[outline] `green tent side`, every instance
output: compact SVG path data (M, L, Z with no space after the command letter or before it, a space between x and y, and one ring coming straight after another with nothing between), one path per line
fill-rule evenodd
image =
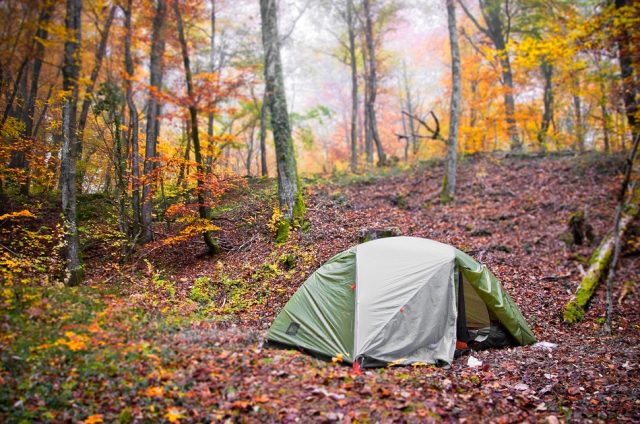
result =
M479 263L469 256L456 248L456 263L463 276L470 284L474 288L478 295L484 302L489 310L495 315L520 345L527 345L535 343L536 339L519 309L508 294L502 287L498 279L488 270L486 266Z
M271 326L267 334L267 341L295 347L300 347L321 355L332 357L341 354L345 363L353 363L354 339L356 248L354 247L333 257L311 275L286 304Z

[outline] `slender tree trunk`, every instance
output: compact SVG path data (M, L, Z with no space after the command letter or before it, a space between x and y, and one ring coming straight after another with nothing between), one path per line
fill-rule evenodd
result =
M357 127L358 105L358 85L356 49L355 32L354 7L353 0L347 0L347 18L349 45L350 62L352 90L351 95L352 96L350 138L351 136L351 170L354 174L357 170L358 161L357 142Z
M461 95L461 70L455 12L455 0L446 0L451 54L452 84L452 90L450 106L449 134L447 160L447 171L443 186L441 197L443 201L452 201L455 195L456 182L457 152Z
M210 40L209 72L213 74L216 70L215 61L216 28L216 0L211 0L210 31L211 31ZM208 112L207 139L207 150L206 167L208 173L212 172L213 161L214 133L215 116L213 111Z
M610 151L610 142L609 127L610 115L607 108L607 101L605 83L601 79L600 83L600 88L601 94L599 104L600 102L600 106L602 118L602 126L604 147L604 151L607 155Z
M369 121L371 136L375 144L378 156L378 166L382 166L386 164L386 157L378 131L376 113L377 81L376 58L376 53L373 32L373 26L370 5L370 0L363 0L366 27L365 31L365 35L368 53L369 67L368 80L369 78L369 95L367 103L367 112L369 116Z
M277 0L260 0L260 6L262 26L262 36L265 64L264 68L267 98L270 111L272 128L276 150L276 156L278 180L278 190L279 208L283 218L279 224L276 239L279 242L285 241L288 236L290 226L299 222L303 219L305 208L298 180L296 161L288 113L280 52L280 40L278 32L277 7Z
M540 68L544 81L543 106L544 107L541 125L537 137L539 145L541 151L547 151L547 134L553 118L553 108L554 98L552 81L553 73L553 67L545 59L540 66Z
M160 131L160 122L161 104L156 93L162 89L163 69L165 42L164 30L166 11L166 0L156 0L156 10L152 25L150 61L150 89L148 104L146 131L146 138L145 155L143 171L144 175L144 181L143 185L141 219L143 228L141 241L146 242L153 240L152 217L152 188L154 184L152 173L156 167L157 143Z
M367 57L367 49L363 47L362 50L363 70L364 90L363 108L364 110L363 116L364 138L364 145L367 165L373 165L373 143L371 131L371 126L369 122L370 118L368 111L369 94L370 90L369 83L369 69Z
M267 115L268 111L266 87L264 92L260 112L260 150L261 170L261 174L264 178L268 176L267 153L266 141L267 135Z
M140 172L139 137L139 123L137 107L133 98L133 77L135 72L133 59L131 49L131 45L133 32L132 23L132 0L127 0L127 6L125 10L125 36L124 40L126 80L126 100L129 113L128 137L128 142L131 152L131 157L132 195L131 193L134 228L134 234L138 234L141 229L141 225Z
M176 22L181 49L187 89L187 93L189 100L189 110L191 126L191 135L197 168L197 193L199 217L204 220L209 220L209 209L207 203L205 183L205 165L202 157L200 144L197 108L194 103L194 94L192 76L189 53L181 14L178 2L178 0L173 0L173 7L176 18ZM218 242L214 238L210 231L204 231L203 237L210 254L218 253L221 249Z
M515 103L513 77L507 43L510 33L511 25L504 22L502 7L510 3L500 0L479 0L480 11L487 27L483 27L465 5L463 0L458 0L463 10L477 28L491 40L498 54L501 67L502 84L504 89L505 120L507 125L507 132L509 136L511 149L514 153L518 153L522 152L523 148L522 142L519 137L515 114Z
M506 114L507 131L510 139L510 145L511 151L518 153L522 152L523 148L522 142L519 137L518 132L515 115L515 104L513 79L510 61L505 47L504 54L504 58L501 59L502 75L505 86L505 90L504 99Z
M415 116L415 112L413 108L413 102L411 94L411 90L409 78L407 70L406 62L403 62L403 70L404 88L406 99L406 107L407 111L411 116ZM414 121L413 119L408 119L408 135L405 130L405 132L408 136L407 143L413 146L413 155L416 156L418 152L418 146L415 128ZM409 159L407 157L405 160Z
M25 97L26 105L23 110L22 119L24 125L23 138L28 139L33 138L35 108L38 92L39 80L44 58L45 44L48 38L48 33L47 26L50 21L55 8L55 3L50 3L45 5L39 16L38 23L38 27L35 34L35 49L30 87L28 96ZM23 170L25 174L25 178L20 187L20 191L22 195L28 195L30 183L29 172L29 165L26 151L20 151L14 153L12 160L14 166Z
M61 174L62 206L64 225L65 251L67 273L65 281L69 285L76 285L83 280L83 269L80 257L80 248L78 234L76 187L77 137L76 115L77 111L77 102L79 94L78 81L80 66L81 14L82 0L66 0L66 10L65 27L68 37L64 45L63 88L68 93L63 101L62 112L62 121L63 143L61 151Z
M187 163L190 159L191 137L187 128L189 125L183 121L183 139L185 143L185 151L183 157L183 162L181 163L176 185L178 187L186 187L186 183L185 174L187 167Z
M252 122L250 134L249 139L247 154L245 163L246 165L246 172L247 176L251 176L251 168L253 156L254 146L254 141L256 122L254 122L256 121Z
M112 6L106 19L99 44L95 54L94 66L91 72L88 86L86 87L84 97L78 122L78 157L82 160L83 142L84 132L86 125L91 104L93 91L99 75L103 59L106 52L110 31L115 15L117 8L116 6ZM80 190L82 187L84 172L82 166L78 174L78 186Z
M580 82L577 76L574 76L573 84L574 86L574 92L572 96L574 109L575 119L576 148L580 153L584 152L584 124L582 114L582 104L580 94Z

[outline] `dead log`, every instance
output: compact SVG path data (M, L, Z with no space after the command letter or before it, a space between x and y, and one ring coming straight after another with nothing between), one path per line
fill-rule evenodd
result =
M572 324L581 320L584 316L586 308L598 285L611 261L615 246L616 241L615 232L612 231L604 237L597 249L594 252L589 262L589 267L575 293L565 307L563 315L565 322ZM637 200L640 195L640 190L635 190L634 201L630 202L620 219L618 232L620 239L623 239L626 231L638 214L639 208Z

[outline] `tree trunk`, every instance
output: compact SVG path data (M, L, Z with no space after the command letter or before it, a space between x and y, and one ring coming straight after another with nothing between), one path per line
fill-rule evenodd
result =
M378 157L378 166L386 165L386 158L385 154L378 131L375 104L376 104L377 90L376 52L374 43L372 17L370 7L370 0L363 0L363 4L365 16L365 32L366 44L368 52L369 68L367 77L369 86L368 97L366 104L366 112L369 118L370 134L375 144Z
M199 134L197 110L194 100L194 94L192 76L189 53L182 18L179 7L178 0L173 0L173 7L176 18L176 22L181 49L187 89L187 93L189 100L189 110L191 126L191 135L197 168L197 193L199 217L203 220L209 220L208 200L205 194L205 165L202 158ZM217 240L216 241L210 231L204 231L203 238L211 254L219 253L221 249Z
M413 108L413 103L411 94L409 78L408 76L406 62L403 62L403 67L404 89L406 97L406 105L407 111L411 116L415 116L415 112ZM408 134L405 132L408 136L407 143L411 145L413 150L413 155L416 156L418 152L418 145L415 128L414 121L413 119L408 119Z
M452 84L452 90L450 106L449 139L448 138L447 170L442 189L441 199L445 202L452 201L455 195L456 181L457 151L461 94L461 70L455 12L455 7L454 0L446 0L451 54Z
M580 321L584 316L586 306L594 293L613 256L617 247L619 254L619 243L630 224L638 214L638 205L632 203L637 203L639 195L637 188L636 190L635 199L630 200L631 205L626 212L622 213L622 208L619 203L614 221L614 230L603 238L600 244L593 254L587 271L574 295L565 307L563 316L566 323L574 323ZM627 186L623 184L625 193ZM628 184L628 179L624 179ZM615 265L611 263L612 268ZM624 197L622 203L624 205Z
M261 174L264 178L268 176L267 153L266 141L267 135L267 116L268 110L266 88L264 93L260 110L260 148L261 170Z
M370 116L368 112L368 102L370 89L369 84L369 69L367 55L367 50L364 45L361 50L363 66L364 95L363 102L364 109L363 118L364 142L364 147L367 165L373 164L373 142L371 132L371 127L369 122ZM366 45L366 41L362 42Z
M249 139L246 160L245 162L246 166L246 175L251 177L251 168L253 156L254 146L254 140L256 123L254 120L251 125L251 129Z
M83 269L80 257L80 250L78 234L76 187L77 137L77 125L76 121L77 103L79 93L78 82L80 67L80 58L79 51L81 36L81 16L82 0L66 0L66 10L65 27L68 37L64 44L63 89L68 93L63 100L62 113L62 123L63 143L61 151L61 176L62 206L64 226L66 269L66 285L76 285L83 280Z
M305 209L302 194L299 188L296 161L288 113L280 53L280 40L278 32L277 9L277 0L260 0L260 6L262 26L262 37L265 59L264 68L267 98L271 117L271 124L275 142L278 180L278 190L279 208L282 218L278 224L276 241L282 242L287 239L291 224L298 224L303 218Z
M553 106L554 98L552 82L553 72L553 66L543 59L543 61L540 66L541 73L544 80L543 107L544 107L541 125L537 137L539 145L541 151L547 151L547 133L553 119Z
M517 127L515 115L515 104L513 78L509 54L507 47L507 41L510 35L510 25L505 25L502 9L503 4L509 4L499 0L479 0L480 11L486 24L486 27L482 27L462 1L458 0L463 10L477 28L491 40L498 54L501 67L502 83L504 90L505 117L510 143L511 150L515 153L520 153L523 149L522 142L519 137ZM506 18L510 20L511 16Z
M580 153L584 152L584 126L582 114L582 104L580 94L580 82L577 76L574 75L573 84L574 85L573 102L575 118L576 150L580 152Z
M128 141L131 150L132 204L134 228L134 234L138 234L141 229L140 192L140 166L139 143L139 124L137 107L133 98L133 84L132 79L135 72L131 49L131 43L133 31L132 24L132 0L127 0L127 7L125 11L125 37L124 41L126 80L126 101L129 112Z
M210 40L209 73L214 73L216 69L215 64L215 51L216 29L216 0L211 0L210 31L211 31ZM208 112L207 138L208 142L207 147L206 167L208 172L212 172L213 160L214 132L215 117L213 111Z
M35 34L35 49L30 87L28 96L25 97L26 105L23 110L22 122L24 123L24 131L22 137L26 139L33 139L34 131L34 123L35 107L38 93L39 81L42 65L44 60L45 44L48 38L48 33L47 26L50 21L55 8L55 3L46 4L39 17L37 30ZM29 192L30 181L29 176L29 165L26 151L19 151L14 153L12 160L12 165L23 170L25 174L25 179L20 186L20 193L26 196Z
M357 126L358 104L358 83L356 50L355 31L354 9L353 0L347 0L347 18L349 45L351 80L352 87L351 94L352 105L351 106L351 124L350 128L351 146L351 170L354 174L357 170L358 161L357 142Z
M160 131L160 122L161 104L156 93L162 89L163 69L163 59L165 48L165 42L164 29L166 10L165 0L157 0L156 10L152 25L150 61L150 89L147 114L145 155L143 172L144 176L141 217L142 225L142 242L148 242L153 240L152 215L152 188L154 184L152 173L156 166L157 142Z
M90 107L92 102L92 94L100 72L101 66L107 47L110 30L115 16L116 6L112 6L106 19L99 44L95 54L94 66L91 72L88 86L86 87L78 124L78 158L82 159L83 142L84 132L86 125ZM82 189L84 171L81 167L78 174L78 188Z

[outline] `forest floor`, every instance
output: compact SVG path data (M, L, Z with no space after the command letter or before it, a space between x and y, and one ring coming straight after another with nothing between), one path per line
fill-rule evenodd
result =
M215 217L226 252L210 258L199 238L168 246L160 240L141 249L127 265L119 265L107 239L85 244L88 282L80 288L66 288L54 284L21 298L23 307L1 314L0 421L127 422L208 422L212 421L269 422L423 422L450 421L541 422L640 421L640 289L640 230L635 226L626 241L616 280L614 334L603 337L604 289L599 288L583 322L568 328L562 321L562 308L576 288L593 248L611 226L622 161L597 156L577 158L467 158L460 164L457 201L442 206L437 197L443 171L442 163L425 163L410 169L391 169L374 174L305 180L309 227L295 231L287 244L276 246L268 229L275 193L273 180L256 180L226 196ZM426 237L457 246L488 266L502 282L531 325L538 340L558 345L550 349L531 346L472 353L483 365L472 369L464 356L445 369L432 366L381 368L357 374L349 367L319 360L293 350L266 349L261 343L269 324L306 277L331 256L355 244L361 228L396 226L406 235ZM571 247L561 240L571 214L584 207L596 234L596 243ZM172 235L178 223L169 227L158 225L162 232Z

